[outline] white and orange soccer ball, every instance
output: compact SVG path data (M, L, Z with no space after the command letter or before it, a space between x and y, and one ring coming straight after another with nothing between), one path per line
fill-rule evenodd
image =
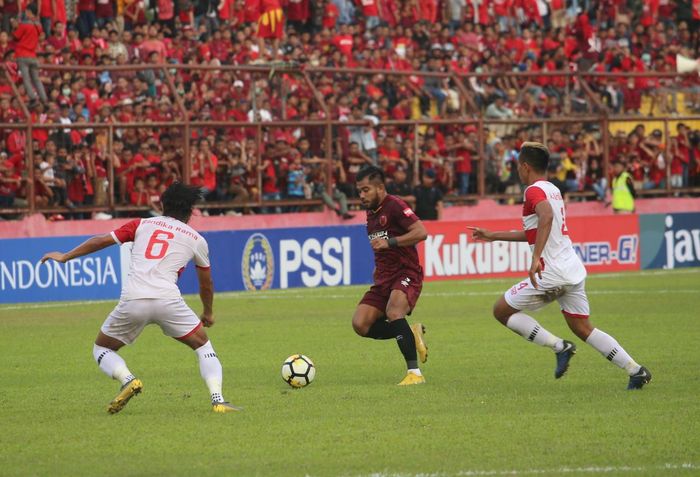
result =
M281 370L282 378L286 383L295 388L301 388L306 386L314 380L316 372L316 369L311 359L304 355L300 354L295 354L288 357L284 362Z

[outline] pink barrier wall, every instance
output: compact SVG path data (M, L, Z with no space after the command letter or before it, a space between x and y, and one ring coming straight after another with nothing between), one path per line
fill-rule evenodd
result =
M269 215L257 215L237 217L225 216L215 216L211 217L195 216L190 223L196 230L203 231L305 227L339 225L363 224L365 220L363 212L355 212L356 217L345 222L330 211L321 212ZM0 222L0 238L44 237L99 234L111 231L123 224L127 219L52 222L46 220L42 214L37 214L19 221L8 221ZM504 219L517 219L521 213L521 205L500 205L491 200L482 200L476 205L445 208L443 220L476 223L481 220ZM680 212L700 212L700 199L680 198L671 199L637 199L637 213L644 214ZM598 202L572 202L566 205L568 217L603 216L614 215L611 209Z

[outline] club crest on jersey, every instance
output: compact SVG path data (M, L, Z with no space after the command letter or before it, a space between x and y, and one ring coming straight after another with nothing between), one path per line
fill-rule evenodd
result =
M387 222L387 218L385 215L381 215L379 219L380 226L386 226Z
M274 258L272 248L267 238L262 233L255 233L249 237L244 247L242 261L241 265L242 269L242 276L244 285L247 290L263 290L271 288L274 275Z

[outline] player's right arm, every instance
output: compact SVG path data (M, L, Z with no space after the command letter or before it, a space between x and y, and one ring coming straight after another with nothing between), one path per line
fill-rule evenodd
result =
M49 252L42 257L41 262L43 263L51 259L63 263L75 258L83 256L103 249L117 243L111 234L96 235L84 242L67 253L56 252Z
M472 238L476 240L481 240L490 242L493 241L505 241L526 242L527 239L524 231L491 231L487 229L471 226L466 227L472 231Z
M203 311L200 318L205 327L209 327L214 324L213 309L213 298L214 294L213 281L211 277L211 270L207 267L196 267L199 284L199 293L203 306Z

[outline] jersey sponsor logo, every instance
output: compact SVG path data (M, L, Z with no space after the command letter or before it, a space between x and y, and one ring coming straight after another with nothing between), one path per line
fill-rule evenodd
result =
M637 255L639 239L637 235L623 235L618 237L617 245L608 241L573 243L574 250L585 265L607 265L612 263L627 264L633 264L637 262Z
M383 239L387 239L388 241L388 231L379 231L371 234L368 234L368 239L371 241L378 238Z
M314 238L310 238L303 241L292 239L280 240L279 258L280 262L280 288L288 288L300 279L302 285L306 287L349 285L351 281L351 238L347 236L331 237L321 240Z
M271 245L267 238L262 233L255 233L249 237L244 247L241 266L244 286L248 290L263 290L271 288L274 276L274 257Z

